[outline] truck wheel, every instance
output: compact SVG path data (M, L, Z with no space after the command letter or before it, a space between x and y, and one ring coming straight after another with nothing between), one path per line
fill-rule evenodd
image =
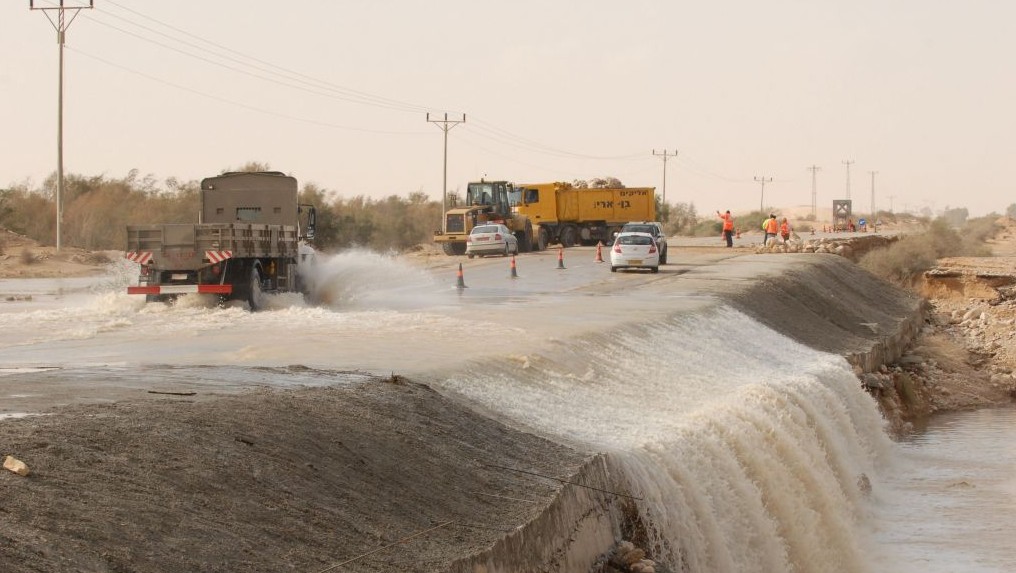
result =
M537 243L536 247L538 251L543 251L547 248L549 241L549 234L546 228L541 227L538 231L537 236Z
M261 273L260 266L256 265L251 270L247 301L249 305L251 312L255 312L264 308L264 294L261 287Z
M568 248L573 247L576 243L577 235L576 228L570 224L561 229L560 234L560 241L563 247Z
M659 263L663 265L667 264L667 249L666 247L662 250L660 258Z
M466 251L466 245L463 241L462 243L456 242L446 242L442 244L442 248L445 254L451 256L463 255Z
M533 248L533 240L534 238L532 224L530 221L526 221L523 237L519 238L518 252L530 252Z

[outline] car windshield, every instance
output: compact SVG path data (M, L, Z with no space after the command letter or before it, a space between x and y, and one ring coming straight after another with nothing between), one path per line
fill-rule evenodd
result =
M497 226L489 225L483 226L477 226L472 230L471 234L488 234L497 233L499 229Z
M650 245L654 242L651 237L643 235L620 235L618 238L618 242L622 245Z
M655 236L657 233L654 225L625 225L622 230L622 232L634 232L647 233Z

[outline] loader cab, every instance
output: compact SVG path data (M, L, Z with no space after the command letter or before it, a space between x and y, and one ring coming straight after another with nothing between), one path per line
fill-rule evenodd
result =
M468 184L466 194L466 202L468 207L481 207L481 211L504 216L510 213L510 195L515 190L511 182L501 181L486 181L482 180L478 182L472 182Z

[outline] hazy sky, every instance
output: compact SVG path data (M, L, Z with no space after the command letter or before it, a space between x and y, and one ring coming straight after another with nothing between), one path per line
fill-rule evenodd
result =
M132 167L158 178L199 179L255 160L346 196L426 193L439 200L442 181L443 132L426 121L426 112L467 120L448 132L448 187L453 191L480 177L527 182L616 177L629 186L663 186L663 161L651 151L680 153L667 162L667 202L694 202L701 213L759 208L761 188L754 177L774 178L765 188L766 206L811 205L811 166L816 164L819 208L847 195L846 159L850 161L850 194L857 211L869 211L873 170L878 207L904 209L967 207L973 215L1004 211L1016 198L1008 168L1016 155L1016 4L1011 0L745 0L505 1L483 0L346 0L290 2L258 0L98 0L69 26L65 56L65 172L123 178ZM29 0L2 0L0 10L0 187L27 182L37 186L55 170L58 50L54 29L41 11L29 11Z

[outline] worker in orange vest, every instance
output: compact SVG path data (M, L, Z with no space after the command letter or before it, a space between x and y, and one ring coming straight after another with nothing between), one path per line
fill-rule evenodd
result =
M775 214L770 214L770 218L766 221L765 228L765 235L763 245L767 247L769 239L771 238L775 240L779 230L779 224Z
M788 222L788 218L784 217L781 222L779 231L784 243L789 242L790 238L791 229Z
M733 246L733 240L734 224L732 216L728 209L723 215L718 210L717 213L718 217L723 221L722 232L726 242L726 246L729 248Z

